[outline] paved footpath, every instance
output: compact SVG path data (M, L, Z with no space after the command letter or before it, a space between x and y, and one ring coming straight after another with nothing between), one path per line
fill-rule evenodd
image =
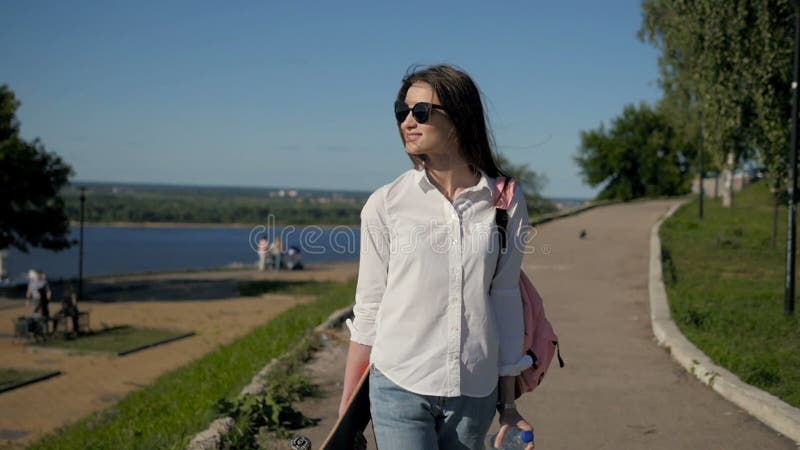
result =
M540 225L532 244L537 250L525 258L524 265L544 299L548 314L559 335L567 367L562 369L554 365L539 390L519 400L520 410L537 428L537 449L620 449L673 450L798 449L797 445L773 431L687 374L666 352L655 344L649 320L648 285L650 229L675 201L660 200L600 207L575 216ZM316 445L332 423L341 387L333 385L325 391L339 391L327 399L331 408L312 408L323 421L309 433ZM344 362L341 358L329 358L327 379L340 380ZM585 239L578 238L582 228L588 233Z

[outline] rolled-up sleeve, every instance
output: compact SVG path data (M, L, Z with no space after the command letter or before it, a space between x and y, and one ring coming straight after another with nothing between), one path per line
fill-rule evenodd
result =
M360 254L358 275L355 298L354 319L345 321L351 333L351 341L370 346L374 345L376 326L376 316L386 288L390 249L390 239L385 206L385 189L381 188L375 191L368 199L361 211Z
M490 300L494 311L499 337L499 358L498 367L500 376L515 376L534 362L524 351L524 327L522 303L519 282L521 266L528 234L531 230L524 195L519 184L515 183L514 197L508 210L507 241L506 251L500 255L490 292Z

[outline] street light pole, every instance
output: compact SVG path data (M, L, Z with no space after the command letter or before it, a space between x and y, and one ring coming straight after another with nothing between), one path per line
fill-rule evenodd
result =
M657 149L657 156L656 179L656 194L655 192L656 197L662 196L661 183L661 177L660 173L662 168L662 161L664 154L663 149Z
M79 250L79 263L78 286L78 291L77 296L79 300L83 300L83 271L84 227L85 194L85 187L80 187L80 227Z
M789 217L786 260L785 314L793 314L795 305L796 241L797 173L798 131L798 109L800 105L798 95L798 83L800 79L800 0L792 0L795 14L794 74L792 85L792 101L790 165L789 205Z
M699 208L699 219L702 220L703 218L704 194L704 157L702 135L702 130L701 133L701 140L699 148Z

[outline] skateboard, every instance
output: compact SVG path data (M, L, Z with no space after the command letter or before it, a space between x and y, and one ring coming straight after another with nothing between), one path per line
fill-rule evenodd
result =
M325 450L359 450L366 449L366 441L363 432L371 419L369 395L369 376L370 370L368 366L358 383L352 396L347 404L344 414L337 420L320 449Z

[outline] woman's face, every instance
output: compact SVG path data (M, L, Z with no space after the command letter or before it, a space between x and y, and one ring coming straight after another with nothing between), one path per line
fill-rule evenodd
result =
M399 125L405 142L406 152L413 155L445 155L450 151L450 147L455 143L455 129L444 111L437 109L432 109L429 120L423 124L418 123L410 112ZM429 102L436 105L440 104L438 96L429 84L422 82L415 82L408 90L404 101L410 108L419 102Z

